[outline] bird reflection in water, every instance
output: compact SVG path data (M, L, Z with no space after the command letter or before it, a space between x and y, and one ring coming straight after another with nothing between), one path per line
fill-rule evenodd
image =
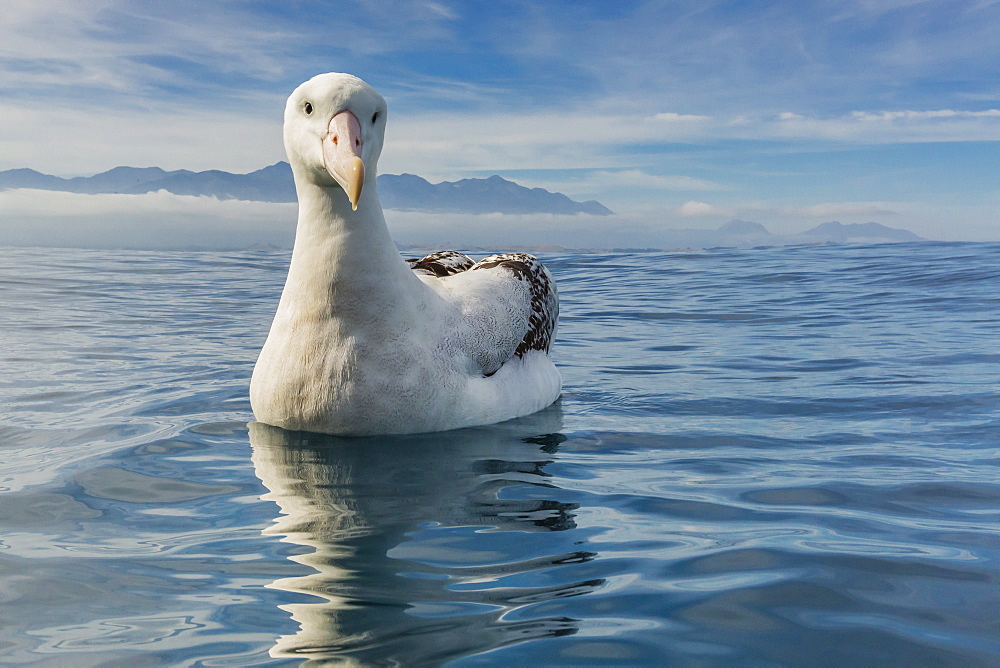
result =
M281 514L264 533L308 549L289 558L316 571L308 575L276 580L271 587L320 597L319 601L282 606L301 627L295 635L279 637L271 656L404 665L434 664L529 640L575 633L575 620L562 616L533 615L525 606L588 592L601 585L599 580L574 580L570 572L554 572L592 559L595 554L575 550L568 534L556 534L573 528L576 504L563 502L545 470L562 439L559 404L539 413L497 425L432 434L347 439L285 430L258 423L249 425L255 472L269 491L263 498L278 504Z

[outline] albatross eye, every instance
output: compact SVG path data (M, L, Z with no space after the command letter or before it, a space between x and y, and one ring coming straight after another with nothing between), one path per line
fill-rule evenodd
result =
M374 125L378 118L378 112L376 111L373 115L371 121Z
M313 107L311 103L307 101L304 105L303 109L305 114L307 115L311 115L313 111Z

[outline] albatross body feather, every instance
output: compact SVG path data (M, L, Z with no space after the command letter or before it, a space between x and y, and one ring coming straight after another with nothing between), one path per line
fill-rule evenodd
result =
M532 413L549 405L558 397L562 382L549 354L558 314L557 293L551 275L533 256L517 253L491 256L477 263L458 252L447 251L408 261L402 260L389 234L377 194L376 171L387 116L384 99L360 79L342 73L316 76L295 90L286 105L284 135L299 201L299 216L289 272L268 337L254 369L249 397L257 420L288 429L347 435L417 433L493 423Z

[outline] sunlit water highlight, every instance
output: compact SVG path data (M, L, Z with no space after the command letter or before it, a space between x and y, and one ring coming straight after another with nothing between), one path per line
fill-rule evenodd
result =
M0 275L0 663L51 665L296 665L307 659L334 659L366 665L693 665L997 665L1000 657L1000 245L923 243L646 254L562 254L543 257L559 281L563 313L555 352L565 380L565 398L546 412L500 425L433 435L346 440L249 425L248 379L285 277L287 253L164 253L2 249Z

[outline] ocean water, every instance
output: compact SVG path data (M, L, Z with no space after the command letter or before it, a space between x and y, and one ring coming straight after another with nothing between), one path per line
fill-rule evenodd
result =
M247 395L250 373L277 301L289 257L284 252L118 252L6 248L0 260L0 664L56 666L280 666L340 661L347 665L901 665L996 666L1000 657L1000 244L921 243L665 253L544 255L561 290L562 314L555 354L564 376L564 398L545 412L499 425L420 436L350 439L286 432L253 422Z

